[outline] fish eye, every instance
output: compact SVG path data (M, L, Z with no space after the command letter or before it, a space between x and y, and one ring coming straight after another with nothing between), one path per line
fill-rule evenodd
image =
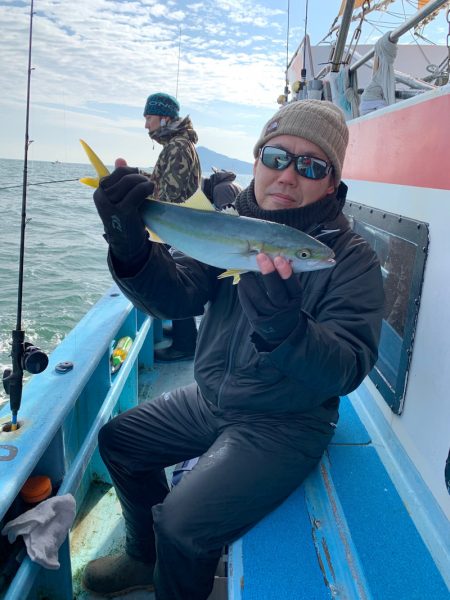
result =
M301 249L296 252L296 257L302 259L307 259L311 257L311 251L307 248L303 249Z

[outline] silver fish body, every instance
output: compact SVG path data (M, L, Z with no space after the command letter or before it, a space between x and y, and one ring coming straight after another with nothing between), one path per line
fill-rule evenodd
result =
M198 261L226 270L249 271L260 271L255 258L258 253L263 252L272 258L281 255L291 262L294 272L309 271L333 267L335 263L333 259L334 253L330 248L307 234L288 226L264 220L232 215L221 212L201 210L185 207L181 204L169 203L149 199L141 209L141 214L147 227L166 243Z

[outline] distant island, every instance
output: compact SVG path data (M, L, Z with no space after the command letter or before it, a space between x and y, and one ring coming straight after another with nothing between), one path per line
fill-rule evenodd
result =
M240 160L215 152L205 147L200 146L196 148L199 157L203 176L211 174L213 166L219 169L229 170L233 172L237 175L253 175L253 163ZM49 162L57 167L67 164L60 160L42 161L37 160L33 162ZM153 171L154 166L144 166L140 165L141 168L150 173ZM112 173L114 169L114 165L106 165ZM72 164L79 164L84 165L90 163L69 163ZM13 159L4 159L0 158L0 160L15 160ZM132 163L130 166L134 166Z
M216 167L220 169L229 170L237 174L252 174L253 163L250 163L229 157L200 146L197 150L200 160L202 172L206 175L212 171L212 167Z

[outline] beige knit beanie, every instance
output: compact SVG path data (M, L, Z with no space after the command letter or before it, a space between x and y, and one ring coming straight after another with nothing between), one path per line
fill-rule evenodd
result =
M342 111L331 102L311 99L307 100L294 101L283 106L268 122L263 129L260 137L254 148L254 155L256 159L259 155L260 149L268 143L270 139L282 135L294 135L305 139L318 145L325 153L333 166L336 186L341 180L342 167L349 136L348 129Z

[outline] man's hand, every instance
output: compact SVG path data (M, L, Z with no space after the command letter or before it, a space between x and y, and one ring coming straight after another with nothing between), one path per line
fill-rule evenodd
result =
M302 303L302 288L298 279L293 273L290 263L285 258L278 256L272 261L266 254L258 254L257 260L262 276L252 273L246 273L242 275L238 286L238 294L243 309L255 333L253 340L259 350L269 350L273 349L286 339L292 332L299 322Z
M120 167L109 176L102 179L99 186L94 194L94 201L98 212L104 224L105 238L110 246L111 252L121 266L128 265L132 266L143 262L148 255L149 249L148 236L138 210L147 197L153 192L154 184L146 177L138 174L138 169L127 167Z
M258 265L262 274L266 275L271 273L277 271L282 279L285 280L289 279L293 273L292 268L288 260L280 256L275 257L273 262L266 254L261 253L256 256Z

